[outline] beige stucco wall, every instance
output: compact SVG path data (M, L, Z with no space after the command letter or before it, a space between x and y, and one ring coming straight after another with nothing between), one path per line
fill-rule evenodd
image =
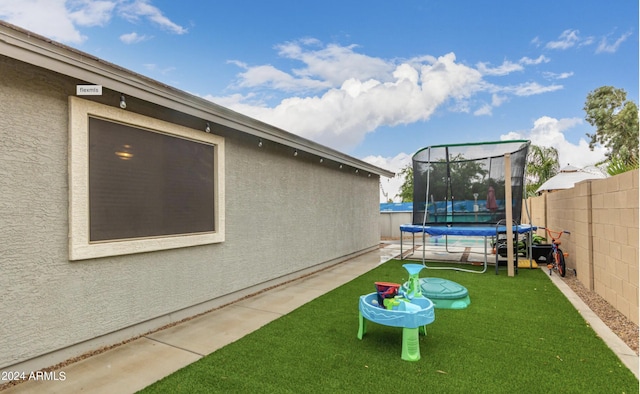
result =
M569 230L571 234L562 236L562 250L569 254L566 259L568 267L576 269L578 278L586 287L595 291L614 307L637 324L639 307L638 299L639 259L638 249L639 241L639 204L638 183L639 171L635 170L605 179L589 180L578 183L571 189L554 192L527 200L535 213L545 211L546 220L541 214L533 217L533 224L545 225L553 230ZM543 231L539 231L539 235L545 235Z
M380 212L380 235L381 239L399 239L401 234L400 233L400 226L406 224L411 224L413 216L412 212Z
M233 130L212 128L226 139L226 242L216 244L72 262L68 261L68 96L74 95L78 81L0 56L0 100L3 104L0 119L0 255L2 303L0 317L0 370L70 346L76 350L46 359L52 364L63 356L72 356L83 348L74 347L88 340L89 346L108 345L120 337L109 334L125 329L124 336L140 333L194 313L194 306L203 309L216 304L212 300L231 301L266 283L276 283L306 270L376 246L379 241L379 178L320 163L315 157L293 156L286 147L265 141L260 149L256 140ZM132 97L127 99L128 110L193 127L190 117L138 101ZM95 99L116 106L119 95L104 88L104 96Z

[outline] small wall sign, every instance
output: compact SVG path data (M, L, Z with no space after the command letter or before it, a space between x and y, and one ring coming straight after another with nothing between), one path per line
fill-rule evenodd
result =
M78 96L87 95L102 95L102 86L100 85L77 85L77 94Z

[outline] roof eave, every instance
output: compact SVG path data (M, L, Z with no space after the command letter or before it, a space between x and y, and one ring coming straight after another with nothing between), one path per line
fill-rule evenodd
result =
M263 139L273 141L308 153L371 173L391 178L396 174L386 170L268 124L231 110L199 97L164 84L90 55L2 21L0 21L0 54L52 71L94 84L101 85L109 89L212 122L220 124Z

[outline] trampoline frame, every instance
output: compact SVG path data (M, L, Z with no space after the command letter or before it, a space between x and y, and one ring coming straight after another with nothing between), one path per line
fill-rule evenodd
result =
M500 234L506 233L507 228L503 225L496 225L495 227L483 226L471 226L467 227L463 226L450 227L442 226L426 226L420 225L406 224L400 226L400 259L404 261L403 238L405 232L412 234L412 250L415 250L415 233L422 233L422 264L426 266L426 234L433 235L445 235L445 247L448 248L447 243L448 241L446 237L449 235L468 236L484 236L484 262L482 271L464 269L460 268L448 267L443 268L474 273L485 273L488 267L487 237L496 237ZM514 234L527 234L531 241L532 233L538 228L528 224L515 224L513 227ZM498 272L498 264L496 264L496 275ZM436 267L426 267L432 269L439 269ZM413 252L407 256L412 256ZM531 246L531 242L527 243Z

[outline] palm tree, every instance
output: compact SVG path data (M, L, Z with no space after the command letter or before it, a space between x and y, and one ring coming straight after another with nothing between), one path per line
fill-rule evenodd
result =
M528 153L526 168L526 190L527 196L535 196L536 191L544 182L557 174L560 168L559 161L558 152L556 148L531 145L529 155Z

